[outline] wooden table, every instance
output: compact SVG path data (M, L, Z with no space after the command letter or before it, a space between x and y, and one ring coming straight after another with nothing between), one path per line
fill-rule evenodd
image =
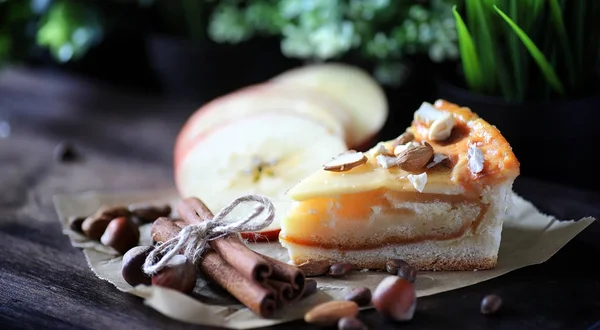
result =
M198 327L171 320L145 306L139 298L118 291L110 284L96 278L88 268L81 252L72 246L62 233L52 203L52 196L57 193L76 193L91 190L110 190L159 189L172 186L171 148L179 128L196 105L169 101L141 94L123 93L95 83L45 72L11 69L0 74L0 135L8 133L2 121L10 124L10 135L0 140L0 329L82 328L87 329L181 329ZM600 224L596 221L545 264L528 267L474 286L419 299L417 311L411 323L403 325L402 329L435 329L442 328L465 329L587 329L600 320L600 272L596 269L600 255ZM519 178L514 189L545 212L563 219L578 219L584 216L600 217L600 195L545 183ZM485 318L478 311L481 298L488 293L498 293L505 301L501 314ZM54 162L53 148L62 141L73 141L81 157L75 163ZM371 328L392 329L398 325L385 322L372 311L361 316ZM280 329L306 328L301 321L279 327Z

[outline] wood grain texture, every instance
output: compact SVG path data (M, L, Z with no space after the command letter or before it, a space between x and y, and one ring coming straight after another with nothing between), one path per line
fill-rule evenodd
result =
M109 190L158 189L172 186L171 149L178 130L188 116L198 105L177 103L146 95L132 95L71 77L55 76L46 73L12 69L0 74L0 119L11 124L11 136L0 140L0 305L0 329L195 329L199 327L172 320L143 305L142 299L118 291L110 284L96 278L88 268L82 253L71 245L61 231L52 203L52 196L57 193L77 193L90 190ZM401 327L407 329L465 328L472 329L561 329L587 329L600 320L600 277L595 265L600 255L600 224L595 222L545 264L528 267L478 285L419 299L414 321ZM600 217L600 195L519 178L515 190L533 202L543 211L564 219L576 219L586 216ZM53 147L64 140L73 141L82 157L78 162L64 164L53 161ZM487 293L498 293L505 302L501 315L485 317L478 313L480 299ZM398 325L382 319L373 310L360 315L372 329L395 329ZM279 329L309 329L302 321L275 327Z

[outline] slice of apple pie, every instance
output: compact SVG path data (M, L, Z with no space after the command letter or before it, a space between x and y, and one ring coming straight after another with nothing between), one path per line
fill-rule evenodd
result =
M420 270L462 270L489 269L495 267L500 243L503 217L511 203L512 183L519 174L519 164L509 144L498 130L468 109L439 99L434 105L424 102L415 113L411 127L396 139L380 143L365 153L351 151L340 155L292 188L287 194L296 202L281 223L280 242L288 251L293 264L300 264L311 261L350 262L358 268L383 269L388 259L401 258Z

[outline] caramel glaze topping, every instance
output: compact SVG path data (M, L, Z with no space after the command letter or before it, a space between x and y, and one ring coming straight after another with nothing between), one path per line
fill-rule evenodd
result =
M411 128L417 142L426 141L433 147L434 151L448 156L450 165L452 168L451 181L461 185L468 191L479 191L488 185L492 185L518 177L520 170L520 165L509 144L497 128L491 125L467 108L442 100L437 100L434 105L437 109L452 113L455 118L456 123L449 138L443 141L434 141L427 139L429 127L424 123L413 121ZM471 145L477 146L483 153L485 159L483 171L472 174L468 167L467 151Z

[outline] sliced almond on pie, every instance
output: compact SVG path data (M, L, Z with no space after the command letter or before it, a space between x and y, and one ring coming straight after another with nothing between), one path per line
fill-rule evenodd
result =
M330 161L323 166L323 169L327 171L340 172L347 171L353 168L361 165L367 163L367 157L361 152L357 152L352 150L347 152L340 154Z

